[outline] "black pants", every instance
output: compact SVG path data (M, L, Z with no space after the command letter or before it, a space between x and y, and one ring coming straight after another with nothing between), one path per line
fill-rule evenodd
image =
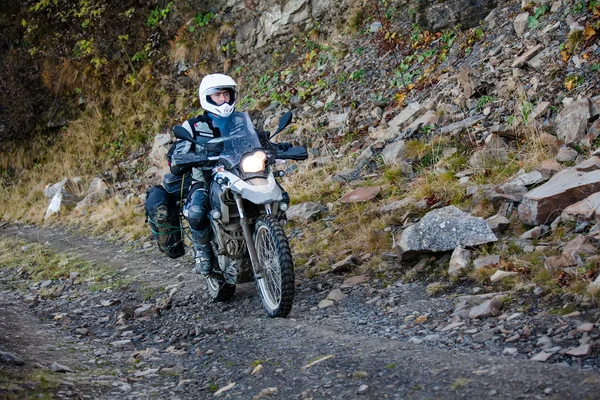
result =
M187 202L186 206L187 210L187 217L191 230L194 245L202 245L207 244L210 240L210 230L208 214L210 208L208 192L209 187L206 183L198 182L193 184L187 197Z

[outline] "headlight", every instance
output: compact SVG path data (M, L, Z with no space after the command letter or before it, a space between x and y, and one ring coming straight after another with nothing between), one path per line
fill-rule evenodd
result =
M258 151L254 153L243 158L241 164L241 168L243 172L248 173L253 173L263 171L265 168L265 161L267 160L267 156L265 152L261 151Z

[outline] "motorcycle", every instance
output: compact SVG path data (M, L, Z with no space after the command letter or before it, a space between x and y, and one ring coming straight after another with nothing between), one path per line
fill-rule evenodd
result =
M289 242L280 222L289 206L289 200L275 178L285 176L284 171L274 169L283 160L306 160L308 156L305 146L297 146L281 151L269 141L291 123L292 112L285 113L280 120L276 132L256 132L248 113L236 112L227 117L214 118L213 126L219 129L221 136L210 140L196 141L184 127L176 126L173 134L179 139L195 143L204 151L173 155L171 166L211 168L212 182L209 188L209 198L210 206L209 217L212 234L211 243L216 262L212 273L205 277L210 296L217 301L227 301L233 297L237 284L254 280L264 309L270 317L286 317L291 309L294 296L294 267Z

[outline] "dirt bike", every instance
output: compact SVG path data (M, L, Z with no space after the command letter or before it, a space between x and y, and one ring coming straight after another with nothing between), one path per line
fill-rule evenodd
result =
M210 296L217 301L227 301L235 294L236 284L254 280L264 309L270 317L286 317L291 309L294 296L294 267L289 243L280 221L288 207L289 199L274 177L284 177L284 171L275 171L276 160L305 160L308 156L304 146L291 147L283 151L269 141L291 123L291 112L286 113L280 120L277 131L269 136L268 132L257 132L247 113L236 112L227 117L215 117L212 125L220 131L221 136L201 143L193 139L187 130L180 126L173 128L176 138L197 144L201 151L185 154L173 155L171 166L212 168L212 182L209 188L210 211L209 216L212 233L212 246L216 262L212 273L205 277Z

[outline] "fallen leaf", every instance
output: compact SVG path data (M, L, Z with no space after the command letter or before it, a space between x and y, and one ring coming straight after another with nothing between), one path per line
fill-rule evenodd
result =
M303 370L310 368L313 366L325 361L334 357L334 355L330 355L323 357L306 365L301 368Z
M575 85L573 80L567 80L564 85L566 89L570 91L571 90L573 89Z
M593 37L596 33L596 32L592 27L591 25L587 25L584 30L584 38L586 41Z
M214 393L215 398L217 396L218 396L224 392L233 388L236 384L234 381L226 386L221 388Z
M394 99L394 103L400 106L404 103L406 97L406 93L399 93L395 95Z
M253 370L251 373L251 375L255 375L259 373L263 368L262 364L258 364Z

